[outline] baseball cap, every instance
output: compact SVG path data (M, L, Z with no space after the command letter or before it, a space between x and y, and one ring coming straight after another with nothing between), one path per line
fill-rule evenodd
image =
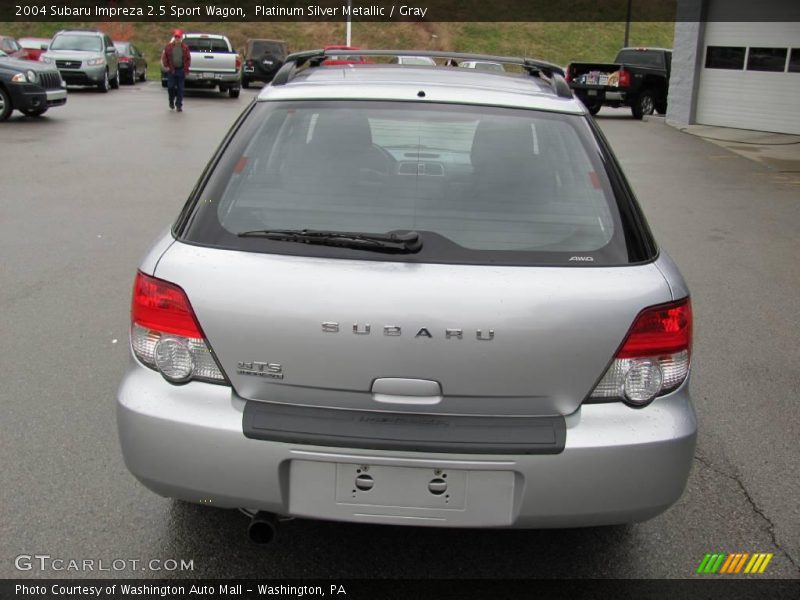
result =
M180 29L175 29L173 32L173 36L176 37L183 37L184 32Z

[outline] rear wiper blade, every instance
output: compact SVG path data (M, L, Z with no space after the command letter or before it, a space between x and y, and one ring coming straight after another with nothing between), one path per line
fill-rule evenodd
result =
M419 234L413 231L402 234L393 233L385 234L376 234L353 232L301 229L264 229L237 233L238 237L262 237L270 240L323 245L347 247L383 252L418 252L422 246Z

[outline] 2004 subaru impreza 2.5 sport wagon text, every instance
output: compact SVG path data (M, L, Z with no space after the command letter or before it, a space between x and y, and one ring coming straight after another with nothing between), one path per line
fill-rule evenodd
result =
M324 66L325 51L295 54L234 125L204 173L174 226L155 242L136 274L132 306L131 361L118 392L118 427L126 465L145 486L164 496L257 512L263 524L274 514L356 522L457 527L572 527L642 521L663 512L681 496L692 464L697 424L688 389L692 320L688 289L672 260L658 249L635 198L597 125L550 65L527 59L457 55L459 59L504 60L510 72L488 73L442 67L373 64ZM255 538L263 540L271 529L253 529Z

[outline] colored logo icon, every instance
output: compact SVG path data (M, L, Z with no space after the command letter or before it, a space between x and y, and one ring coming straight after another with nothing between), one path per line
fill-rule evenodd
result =
M745 552L732 554L720 553L706 553L695 573L702 574L759 574L764 573L767 566L773 557L774 553L750 553Z

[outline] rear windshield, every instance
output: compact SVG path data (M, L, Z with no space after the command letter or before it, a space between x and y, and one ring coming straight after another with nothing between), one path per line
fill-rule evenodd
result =
M223 39L200 38L186 38L185 42L191 52L212 53L226 53L230 52L227 44Z
M484 264L627 264L629 260L625 236L601 152L586 120L582 116L497 108L390 102L258 102L227 148L205 186L200 190L183 234L187 241L213 246L274 253L382 260L388 257L362 250L237 237L237 233L262 229L309 229L377 233L417 231L424 245L419 253L392 255L390 260L421 262Z
M664 52L652 50L650 51L628 50L624 50L619 52L618 56L614 62L624 64L638 65L650 67L664 67Z
M65 34L56 36L53 40L50 46L50 50L63 50L86 51L93 51L98 52L102 51L102 41L100 37L88 35L75 35Z
M285 49L282 44L273 42L251 42L249 49L249 55L254 56L266 54L283 57L285 54Z

